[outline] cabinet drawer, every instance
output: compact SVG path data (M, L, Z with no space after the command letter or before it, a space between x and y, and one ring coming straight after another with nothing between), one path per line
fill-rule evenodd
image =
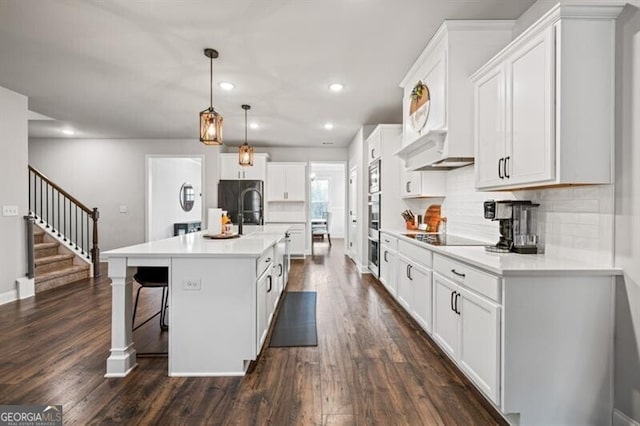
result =
M423 248L411 243L404 241L401 240L397 241L398 245L398 249L399 253L412 260L428 268L431 268L433 263L432 260L432 252L426 248Z
M271 266L273 262L274 253L273 252L273 248L269 248L257 261L257 267L256 271L257 275L255 275L259 278L267 268Z
M435 253L433 261L433 269L441 275L450 279L491 299L500 303L501 302L500 279L499 277L486 273L475 268L447 257Z
M397 238L386 233L382 232L381 235L381 244L387 247L392 250L397 250L398 246L398 242Z

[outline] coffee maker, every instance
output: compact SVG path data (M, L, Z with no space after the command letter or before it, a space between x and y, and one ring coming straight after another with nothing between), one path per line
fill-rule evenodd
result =
M507 200L499 201L489 200L484 202L484 218L494 221L499 221L499 229L500 237L498 242L494 245L484 247L487 251L504 253L508 252L512 252L524 254L538 254L537 214L539 205L530 201L519 201Z

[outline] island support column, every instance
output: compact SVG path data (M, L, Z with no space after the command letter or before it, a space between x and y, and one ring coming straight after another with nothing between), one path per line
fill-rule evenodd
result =
M136 357L136 352L133 346L132 333L132 305L131 301L132 293L132 282L127 282L126 278L127 266L127 257L109 259L108 272L112 282L112 289L111 354L107 360L105 377L125 377L131 370L137 366Z

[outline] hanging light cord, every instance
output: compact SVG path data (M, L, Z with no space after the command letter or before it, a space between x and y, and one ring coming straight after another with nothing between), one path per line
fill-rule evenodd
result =
M212 78L213 57L210 57L210 108L213 109L213 101L212 103L213 95L213 76Z
M245 109L245 144L247 144L247 111L249 110Z

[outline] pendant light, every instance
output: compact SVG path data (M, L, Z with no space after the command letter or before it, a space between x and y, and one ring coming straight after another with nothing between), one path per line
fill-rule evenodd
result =
M247 127L248 129L247 120L247 112L252 106L244 104L241 106L245 113L245 140L244 144L239 147L239 164L242 166L253 166L254 148L248 145L247 140Z
M200 141L206 145L222 145L223 116L216 112L213 106L213 59L219 56L218 52L214 49L206 48L204 51L204 55L210 59L210 107L200 113Z

